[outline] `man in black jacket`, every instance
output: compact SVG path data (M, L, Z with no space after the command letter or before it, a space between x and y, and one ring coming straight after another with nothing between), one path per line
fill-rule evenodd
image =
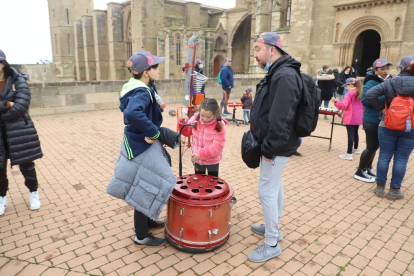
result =
M294 119L303 88L301 77L299 73L301 64L290 56L281 46L280 36L272 32L267 32L256 37L254 45L254 56L260 67L268 71L266 75L257 86L255 99L251 111L251 130L256 140L261 146L262 155L260 172L259 195L265 219L265 225L252 225L252 231L265 235L265 243L258 248L248 256L249 260L255 262L263 262L280 255L282 251L278 243L283 238L279 229L283 209L284 193L282 179L283 170L290 157L294 154L299 145L299 138L294 130Z

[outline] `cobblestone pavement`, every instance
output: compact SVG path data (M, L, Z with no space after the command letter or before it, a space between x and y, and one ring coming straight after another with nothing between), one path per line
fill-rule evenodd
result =
M346 129L341 126L335 126L332 152L327 152L328 140L305 138L299 150L304 156L291 158L284 173L285 206L281 229L285 239L280 243L283 250L282 255L265 263L252 263L247 260L247 256L255 247L263 242L263 237L251 232L250 225L264 221L257 193L259 170L247 169L240 157L241 134L249 128L244 125L229 124L224 158L220 166L220 176L234 188L238 202L233 207L231 221L233 225L230 240L215 252L194 255L181 252L167 244L158 248L139 249L133 246L133 210L125 203L106 194L106 187L113 174L123 135L122 115L119 110L102 111L33 117L40 136L45 157L36 161L42 207L37 211L28 210L28 192L17 166L8 171L10 181L9 206L4 216L0 218L0 275L44 275L60 276L93 275L264 275L414 275L414 183L414 163L411 157L403 186L406 199L395 201L379 198L373 195L373 185L353 180L353 174L360 158L356 154L351 162L337 158L346 151ZM320 117L316 135L330 135L330 122ZM174 173L178 176L178 150L171 151ZM188 152L184 157L184 173L193 173ZM165 125L175 129L175 119L168 116L165 111ZM360 130L361 150L365 143L365 134ZM156 236L163 237L163 229L155 231ZM238 110L237 116L242 118L242 111ZM164 208L161 218L167 213Z

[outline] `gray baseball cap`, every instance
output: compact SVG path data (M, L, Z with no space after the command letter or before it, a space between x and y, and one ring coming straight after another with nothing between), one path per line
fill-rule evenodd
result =
M127 63L127 66L133 75L139 74L143 72L153 66L165 61L165 57L158 57L151 54L150 52L142 50L132 55L129 59Z
M281 39L279 35L277 33L273 32L266 32L259 35L255 38L254 42L259 42L273 46L277 47L282 53L286 55L288 54L282 47L281 43Z
M396 66L400 67L404 69L408 68L412 65L414 65L414 56L406 56L404 57L403 57L401 61L396 64Z
M346 81L344 85L342 85L342 87L346 87L348 85L355 84L359 82L361 80L357 78L349 78L347 79L346 80Z
M387 59L383 58L378 58L380 59L375 60L373 64L373 68L375 69L380 68L387 65L392 65Z

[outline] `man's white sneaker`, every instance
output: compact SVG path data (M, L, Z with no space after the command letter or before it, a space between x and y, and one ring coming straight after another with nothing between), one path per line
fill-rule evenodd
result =
M7 196L3 196L5 197L0 197L0 216L4 215L5 209L8 207Z
M31 193L29 201L30 201L30 209L33 210L38 210L41 206L41 204L38 193L37 191Z
M342 154L338 156L340 157L339 158L346 160L352 161L353 159L352 154Z

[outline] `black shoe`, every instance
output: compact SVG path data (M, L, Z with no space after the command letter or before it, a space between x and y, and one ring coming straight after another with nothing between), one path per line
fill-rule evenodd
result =
M358 168L354 176L355 179L363 181L368 183L372 183L375 182L375 178L371 177L368 173L367 169L362 169Z
M151 229L156 229L161 228L165 226L165 223L162 221L149 220L148 223L148 228Z
M135 236L134 240L134 244L138 247L157 247L162 245L165 244L166 240L164 239L155 237L150 234L148 234L148 236L142 240L140 240Z
M378 177L377 176L372 170L372 167L369 167L367 170L368 175L374 178Z
M296 150L293 154L293 155L298 156L300 156L301 158L302 154L297 151Z

